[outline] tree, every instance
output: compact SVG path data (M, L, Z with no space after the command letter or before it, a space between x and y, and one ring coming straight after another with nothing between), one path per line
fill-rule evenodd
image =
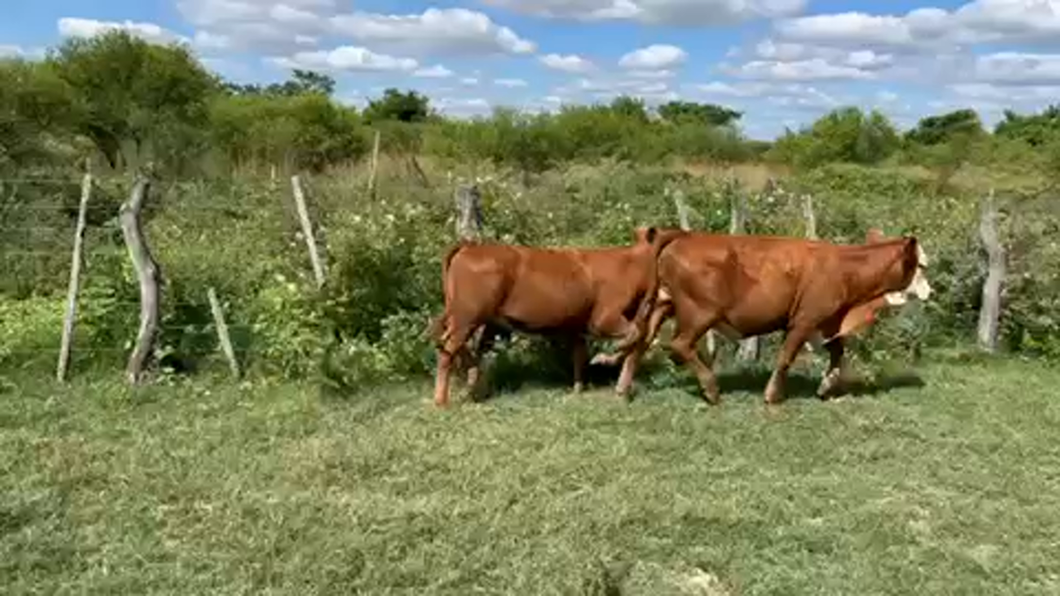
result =
M743 112L712 104L702 104L684 101L671 101L660 106L657 111L663 119L674 124L695 124L713 127L727 127L733 125L742 118Z
M907 140L918 144L931 146L949 142L958 136L966 136L975 137L984 134L984 130L978 114L974 109L960 109L949 113L922 118L915 127L905 134Z
M74 98L71 89L46 64L15 59L0 60L0 166L8 165L21 166L48 160L54 153L47 148L56 144L48 142L70 136L74 125Z
M148 147L156 153L164 152L174 159L187 158L200 140L204 140L208 121L208 99L220 86L220 81L204 69L185 47L178 45L161 46L148 43L122 30L113 30L89 39L74 38L68 40L48 56L47 63L76 94L79 105L79 130L91 139L113 167L117 167L124 144L131 142L138 159Z
M318 94L330 97L333 94L336 82L332 77L312 71L297 69L293 69L291 79L282 83L275 83L265 86L254 84L242 84L231 82L225 82L224 87L227 92L238 95L272 95L290 97L309 94Z
M877 163L893 154L898 148L900 143L897 131L885 115L876 110L867 115L855 107L844 107L832 111L814 122L812 126L797 133L788 130L774 145L770 152L772 158L801 167L813 168L830 162L843 162L863 164Z
M643 99L631 97L626 95L621 95L614 98L610 105L610 110L617 115L626 118L642 123L646 123L649 121L647 109Z
M1060 137L1060 103L1046 107L1040 114L1020 115L1010 110L1005 110L1003 114L1003 120L996 125L994 132L999 137L1015 140L1021 140L1035 147L1044 145Z
M395 88L387 88L381 98L369 101L369 105L364 111L365 120L370 123L381 121L392 120L409 123L427 121L432 115L429 98L413 90L402 92Z

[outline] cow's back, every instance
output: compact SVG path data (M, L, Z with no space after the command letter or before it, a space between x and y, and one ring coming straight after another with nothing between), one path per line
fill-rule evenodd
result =
M826 243L791 238L736 235L693 234L674 241L663 251L659 266L664 286L678 285L670 293L689 296L696 304L718 312L725 327L737 328L743 335L756 335L782 328L789 319L797 314L807 290L817 284L830 283L826 274L835 258Z

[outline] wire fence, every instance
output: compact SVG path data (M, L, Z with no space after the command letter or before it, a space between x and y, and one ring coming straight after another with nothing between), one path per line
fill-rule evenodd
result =
M421 183L380 176L375 192L368 192L360 179L302 177L308 201L302 214L289 181L255 178L221 181L185 180L156 182L142 215L150 248L162 270L160 337L173 344L184 334L202 338L218 331L210 317L207 289L216 287L230 334L251 335L266 325L286 325L273 310L265 323L259 317L268 284L296 283L301 294L312 294L313 276L304 230L309 229L332 282L361 286L345 288L345 309L366 311L357 324L375 326L392 311L413 308L441 308L437 261L442 249L455 238L453 191L460 179L427 188ZM629 184L629 199L603 187L581 206L563 184L541 189L509 188L503 180L484 183L488 231L496 240L537 244L576 239L582 244L624 242L635 223L677 224L692 217L692 226L727 233L735 207L731 185L712 186L676 177L649 186ZM37 341L0 346L0 363L23 354L57 353L60 345L55 318L63 313L78 213L79 178L17 177L0 180L0 307L5 294L25 299L45 297L53 333ZM128 354L139 316L136 283L118 217L130 183L129 179L97 179L89 202L79 314L91 324L107 325L99 340L75 338L75 349L100 354ZM809 229L822 238L862 242L866 221L881 214L906 227L922 225L922 220L943 221L950 236L946 250L960 254L969 268L986 261L969 253L984 221L978 208L970 210L922 201L904 212L869 204L870 216L853 214L842 195L816 195L811 203L798 188L789 192L781 184L761 193L744 193L747 232L803 235ZM348 273L344 250L361 250ZM386 256L363 247L371 245L399 256ZM122 336L121 345L101 343ZM102 316L94 302L104 303ZM996 346L996 336L983 341Z

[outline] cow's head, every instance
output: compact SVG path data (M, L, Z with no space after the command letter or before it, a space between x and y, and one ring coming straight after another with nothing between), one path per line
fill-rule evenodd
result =
M930 296L932 289L925 272L928 266L928 258L921 244L915 236L904 236L903 241L903 256L902 260L903 278L910 280L904 289L888 293L884 295L887 304L895 306L905 304L911 295L920 300L927 300ZM866 235L866 243L871 244L889 241L878 228L871 228Z

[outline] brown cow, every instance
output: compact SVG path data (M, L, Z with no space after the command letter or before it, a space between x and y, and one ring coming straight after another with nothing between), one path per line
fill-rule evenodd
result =
M642 356L667 316L674 315L676 325L671 343L672 355L688 364L696 374L706 399L713 404L721 400L712 368L700 359L695 348L701 336L711 328L734 340L785 329L785 340L764 395L768 404L781 401L788 369L804 342L819 334L831 358L817 395L824 398L838 385L843 375L843 338L871 324L879 308L904 303L910 293L925 301L932 291L924 273L928 260L916 238L885 239L878 230L870 230L866 244L850 245L783 237L731 236L691 232L671 242L659 255L660 290L643 341L627 354L599 354L591 362L613 364L625 357L627 369Z
M584 334L621 340L616 350L624 354L639 343L656 298L658 281L656 266L659 252L676 234L661 234L653 227L635 229L633 245L590 249L529 247L517 245L462 243L450 249L442 261L446 311L435 321L433 331L438 353L434 402L440 406L448 405L449 383L454 357L463 356L469 359L468 384L474 388L478 381L481 356L492 344L494 334L499 330L513 330L566 337L574 342L575 391L580 391L588 357ZM619 387L631 385L634 361L623 369ZM480 331L472 355L465 344Z

